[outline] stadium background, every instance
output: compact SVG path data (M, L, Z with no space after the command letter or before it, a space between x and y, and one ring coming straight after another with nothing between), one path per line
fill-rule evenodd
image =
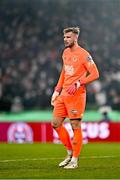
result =
M51 95L58 80L62 64L61 55L64 48L63 39L63 29L68 26L80 26L81 32L79 42L81 46L87 49L92 55L97 65L100 72L100 78L87 86L87 102L86 111L83 120L86 121L98 121L96 122L105 121L109 122L115 121L115 122L120 120L120 116L119 112L120 108L120 59L119 55L120 49L120 45L119 41L120 37L120 33L119 28L120 28L119 13L120 1L118 0L103 1L103 0L98 1L92 0L75 0L74 2L71 0L60 1L50 0L27 0L17 1L13 0L11 1L7 0L5 1L1 0L0 3L0 110L1 112L0 117L2 133L1 134L1 141L7 141L8 131L8 124L13 122L45 122L49 122L52 118L52 108L50 104ZM6 133L6 137L2 136Z
M58 79L62 64L61 57L62 51L64 48L62 30L68 26L79 26L81 29L79 43L91 53L100 71L100 79L87 87L88 96L87 97L87 108L93 110L105 105L111 106L113 110L120 110L120 70L119 72L120 63L119 58L120 46L119 42L120 38L120 30L119 14L120 0L108 0L104 1L86 0L76 1L68 0L62 1L48 0L24 0L20 1L12 0L1 0L0 3L0 103L1 101L0 109L15 112L13 111L23 110L50 109L50 98L53 92L53 89Z
M120 118L120 30L120 0L54 0L1 0L0 3L0 178L58 178L100 178L109 178L118 179L120 170ZM62 30L68 26L79 26L81 30L79 41L80 45L90 52L100 72L100 78L87 86L87 104L85 113L83 118L82 125L84 145L80 160L80 169L67 172L56 167L60 160L64 157L65 153L64 149L55 133L51 127L50 122L52 118L52 108L50 104L51 95L58 80L62 65L61 56L64 47ZM67 119L65 125L72 137L73 134Z

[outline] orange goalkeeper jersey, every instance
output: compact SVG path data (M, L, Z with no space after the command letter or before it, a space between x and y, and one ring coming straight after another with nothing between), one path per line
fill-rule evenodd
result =
M90 54L84 49L79 46L74 50L69 49L71 48L66 48L63 53L62 57L63 59L63 65L62 72L61 72L59 80L56 87L56 91L58 89L62 89L62 95L68 95L66 91L67 88L72 84L79 80L80 80L81 86L78 90L79 93L83 93L86 91L85 88L85 84L91 82L99 77L99 73L97 68Z

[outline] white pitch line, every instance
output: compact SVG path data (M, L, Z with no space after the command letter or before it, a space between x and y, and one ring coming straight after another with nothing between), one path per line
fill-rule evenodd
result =
M51 158L53 157L49 158L40 158L36 159L38 158L34 158L28 159L30 158L20 159L10 159L0 160L0 163L15 162L16 162L19 161L17 162L24 161L38 161L49 160L62 159L64 158L56 158L58 157L54 158L55 157ZM103 158L101 159L108 158L119 158L120 156L109 155L107 156L84 156L79 158L82 159L100 159Z

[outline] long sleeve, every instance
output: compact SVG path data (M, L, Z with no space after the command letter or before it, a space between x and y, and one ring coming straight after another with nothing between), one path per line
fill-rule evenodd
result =
M98 78L99 78L99 72L96 65L93 60L87 62L85 61L84 65L87 70L89 74L86 76L85 76L82 78L80 80L81 86L83 84L87 84L93 81Z
M55 86L55 90L59 92L60 92L63 86L64 81L64 77L65 71L64 73L64 69L63 67L58 81L56 88Z

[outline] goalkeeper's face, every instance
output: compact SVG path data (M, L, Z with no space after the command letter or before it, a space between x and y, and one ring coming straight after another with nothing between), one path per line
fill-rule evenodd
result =
M70 47L70 48L74 46L77 41L77 38L75 34L71 32L66 32L68 33L64 33L64 41L65 47Z

